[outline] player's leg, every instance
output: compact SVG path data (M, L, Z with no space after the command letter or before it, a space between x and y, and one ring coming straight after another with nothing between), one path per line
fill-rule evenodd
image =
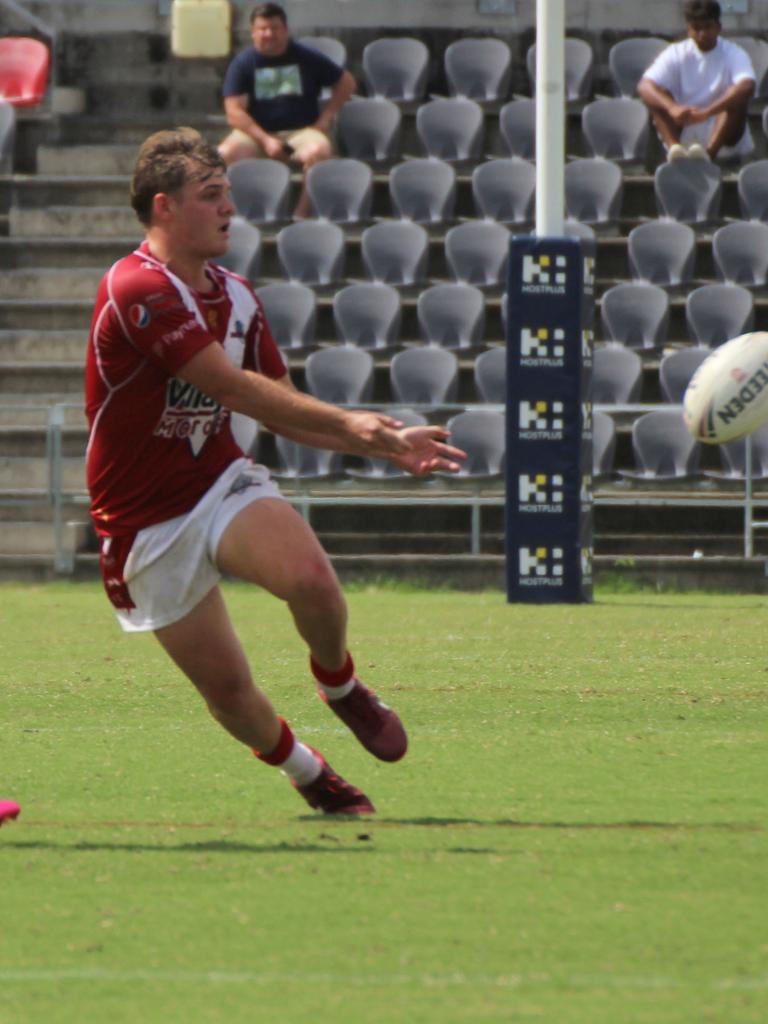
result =
M328 557L310 526L288 503L282 500L265 499L253 502L240 511L226 528L218 544L215 561L222 572L256 583L287 603L299 632L309 647L312 669L322 697L369 751L382 760L393 761L402 757L407 749L407 738L399 718L356 678L352 659L347 650L347 608L338 580Z
M288 139L293 151L292 159L301 165L304 175L304 182L300 196L294 211L294 219L304 219L312 215L312 207L306 187L306 175L310 168L316 164L333 156L333 148L330 139L317 129L307 128L291 134Z
M334 773L322 755L298 741L285 721L277 716L267 696L254 685L247 660L233 628L218 586L214 587L189 614L177 622L155 631L156 637L172 659L197 688L213 716L230 734L253 750L261 760L284 771L294 786L311 805L327 813L368 813L374 809L364 794Z
M748 113L748 100L744 100L733 105L715 117L712 131L706 149L710 157L714 158L723 146L736 146L742 138L746 129Z
M245 133L239 130L234 130L226 136L218 146L219 153L224 161L229 166L241 160L253 158L263 155L258 144Z

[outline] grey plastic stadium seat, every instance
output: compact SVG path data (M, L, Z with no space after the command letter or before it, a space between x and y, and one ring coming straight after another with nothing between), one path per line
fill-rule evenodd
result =
M635 351L615 342L595 347L593 358L592 401L597 404L616 404L631 403L639 401L642 383L642 361Z
M215 262L252 282L256 280L259 274L261 255L261 235L258 229L240 216L236 216L231 219L229 230L229 246L225 255L217 258Z
M342 278L345 253L344 231L337 225L328 221L306 220L286 226L278 233L276 241L279 261L287 278L309 285L335 284Z
M662 219L641 224L631 230L628 236L628 257L632 278L664 286L675 286L688 283L692 279L695 259L695 234L690 226L673 220Z
M614 419L607 413L600 410L593 410L592 423L593 440L592 445L592 473L594 481L604 480L613 474L616 443L616 429Z
M713 348L726 341L752 330L754 322L754 297L749 290L739 285L722 283L706 284L692 291L686 297L686 319L690 338L698 345Z
M411 475L393 464L390 460L366 457L361 468L346 468L347 475L353 478L372 480L390 480L409 479ZM426 425L427 421L425 416L411 409L405 408L395 408L388 411L388 415L402 422L405 427Z
M380 96L397 101L421 100L426 93L429 58L428 50L421 41L411 37L389 38L375 39L364 47L362 58L362 67L369 95Z
M744 483L747 473L746 437L717 446L721 459L721 471L705 471L706 476L721 480L730 480ZM768 480L768 423L758 428L750 434L751 444L750 476L755 480Z
M638 82L659 54L669 45L668 41L657 37L632 37L620 41L611 46L608 56L609 68L611 77L618 96L635 97Z
M340 40L334 37L323 35L315 36L301 36L296 41L300 44L319 52L341 67L345 67L347 60L347 50L345 44Z
M258 294L262 301L266 318L273 336L280 348L306 348L313 345L315 338L316 314L316 297L313 289L297 282L276 282L260 288Z
M478 216L502 223L519 225L531 222L533 218L536 172L533 163L520 159L491 159L475 167L472 174L472 190L475 208Z
M427 271L429 238L425 229L417 223L406 220L379 221L365 230L361 237L361 252L366 271L371 279L392 285L411 285L423 283Z
M564 42L565 76L565 84L566 100L573 101L587 99L591 93L594 58L592 48L586 41L575 38L566 38ZM527 50L526 63L532 95L535 95L536 83L536 43Z
M598 158L575 159L566 164L564 173L566 209L569 217L590 224L601 225L616 222L620 216L623 191L622 171L618 164L611 161Z
M469 410L451 417L446 426L451 434L451 443L466 452L467 457L455 477L481 481L494 479L502 477L506 441L505 418L504 413L482 410Z
M456 283L434 285L422 291L417 300L417 315L422 336L426 342L438 344L450 348L466 348L479 345L482 340L484 324L484 294L474 285Z
M451 165L442 160L427 158L404 161L392 168L389 175L390 197L394 215L422 223L436 223L452 220L456 198L456 173Z
M743 218L764 221L768 221L768 159L753 161L742 167L739 173L737 185L740 209Z
M0 99L0 174L12 174L16 131L16 111L12 104Z
M622 475L640 480L656 481L675 480L696 475L700 460L701 448L688 431L684 423L681 409L675 408L648 412L635 420L632 429L632 445L636 470L620 470Z
M729 34L728 38L732 42L740 46L747 51L754 69L756 86L754 97L765 97L768 93L768 42L754 36L733 36Z
M315 211L319 217L339 223L357 223L370 218L373 192L373 176L370 166L362 161L350 158L334 158L314 164L308 171L306 177L306 188Z
M237 162L228 169L233 201L240 215L251 222L266 223L289 219L289 210L291 171L287 164L272 159L246 159Z
M499 127L501 135L510 156L531 160L535 157L535 101L524 96L510 101L501 108L499 115Z
M400 339L401 301L397 290L384 283L355 283L339 290L333 298L333 314L338 340L343 343L353 344L365 348L386 348L398 344Z
M433 345L408 348L398 353L390 360L390 386L395 401L412 405L427 405L435 407L455 400L458 383L458 359L451 350Z
M712 252L718 277L726 282L739 284L749 287L765 285L768 279L768 225L755 221L742 221L728 224L718 229L714 234L712 240Z
M595 240L595 231L591 226L573 218L566 218L563 224L563 229L564 235L587 240Z
M659 381L663 400L678 404L682 403L684 394L690 380L699 366L710 354L709 350L699 347L687 347L670 352L663 356L659 368Z
M277 479L316 480L327 479L340 474L342 467L342 456L338 452L306 446L293 441L281 435L275 435L275 445L278 458L278 468L272 472Z
M382 97L354 98L343 105L336 117L336 132L339 151L345 156L368 162L379 162L395 159L399 156L402 118L400 108L393 102Z
M309 355L305 363L305 376L307 388L310 394L324 401L341 405L354 404L369 401L373 375L373 359L370 352L352 345L342 345L321 349Z
M660 216L667 217L686 223L701 223L716 220L719 215L722 194L721 169L716 163L703 160L684 159L660 164L655 171L654 185L657 208Z
M660 286L634 282L615 285L603 294L601 302L601 319L605 338L631 348L655 348L663 346L667 340L669 320L669 296Z
M763 110L761 120L762 128L764 136L768 137L768 105Z
M451 95L467 97L478 101L503 99L508 95L511 76L511 53L508 45L500 39L487 37L483 38L462 38L450 44L445 51L444 66L449 89Z
M511 236L508 228L489 220L466 221L450 229L446 234L444 242L446 261L457 281L482 286L499 285L505 278Z
M506 378L507 370L507 353L506 346L499 346L490 349L478 355L475 360L473 372L476 389L482 401L495 404L502 404L506 402L507 382Z
M427 155L448 161L480 159L483 141L484 117L482 108L473 100L458 97L433 99L422 104L416 112L416 130Z
M582 131L593 156L624 162L644 162L648 143L649 131L649 119L647 107L639 100L626 97L613 98L600 98L586 104L582 112Z

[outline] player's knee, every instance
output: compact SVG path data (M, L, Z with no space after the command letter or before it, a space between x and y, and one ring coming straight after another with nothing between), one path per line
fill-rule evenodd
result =
M306 605L331 609L337 605L342 600L341 593L336 575L327 561L323 559L314 559L302 565L300 570L293 581L289 598L289 603Z

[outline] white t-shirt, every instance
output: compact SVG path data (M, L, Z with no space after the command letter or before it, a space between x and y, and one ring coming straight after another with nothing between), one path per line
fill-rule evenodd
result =
M677 102L685 106L705 107L720 97L734 85L743 80L756 78L750 57L744 49L734 43L719 37L713 50L702 52L690 37L663 50L643 75L670 93ZM682 141L700 141L706 144L712 129L711 120L701 125L686 126L682 134ZM741 153L751 151L753 144L748 127L741 140L732 150Z

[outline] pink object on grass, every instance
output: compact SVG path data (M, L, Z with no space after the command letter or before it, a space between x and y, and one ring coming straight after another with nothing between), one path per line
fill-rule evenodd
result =
M20 806L15 802L7 800L0 800L0 826L7 821L17 818L21 810Z

